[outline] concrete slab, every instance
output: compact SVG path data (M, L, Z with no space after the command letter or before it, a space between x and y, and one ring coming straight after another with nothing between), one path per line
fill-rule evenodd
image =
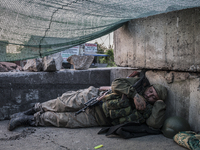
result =
M200 45L200 37L199 39L200 29L199 27L200 23L200 8L192 8L190 9L186 9L152 16L145 18L135 19L128 22L123 26L114 32L114 56L115 62L117 66L125 67L126 66L136 68L157 69L161 70L197 72L200 72L200 55L199 51Z
M186 150L177 144L171 139L166 138L162 135L151 135L137 138L127 139L118 138L118 137L113 138L109 138L104 135L98 135L97 133L100 129L100 127L90 128L69 129L67 128L45 127L22 127L18 128L12 132L7 130L8 119L5 121L0 121L0 145L1 145L0 149L5 150L23 150L21 149L28 150L40 150L38 149L47 150L92 150L96 146L101 144L104 146L99 150L159 150Z

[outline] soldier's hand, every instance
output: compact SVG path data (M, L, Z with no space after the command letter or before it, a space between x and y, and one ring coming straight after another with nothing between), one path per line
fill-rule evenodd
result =
M136 94L134 98L134 103L136 107L137 110L144 110L146 107L146 103L143 97L138 94Z

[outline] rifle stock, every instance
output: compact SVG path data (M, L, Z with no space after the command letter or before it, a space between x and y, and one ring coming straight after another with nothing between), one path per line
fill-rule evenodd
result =
M126 78L130 77L134 77L140 74L138 71L134 71Z

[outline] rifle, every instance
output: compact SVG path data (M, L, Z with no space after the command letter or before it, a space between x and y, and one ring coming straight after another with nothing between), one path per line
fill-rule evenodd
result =
M111 92L111 89L108 90L103 93L101 93L103 94L97 97L95 97L91 99L85 103L84 102L85 107L84 107L75 113L75 116L81 113L82 112L84 112L88 107L91 108L92 107L101 101L101 99L105 97L107 94Z
M138 93L139 93L145 89L146 87L150 86L150 84L148 80L145 75L146 70L143 70L141 71L139 77L140 75L140 78L133 86L137 92Z

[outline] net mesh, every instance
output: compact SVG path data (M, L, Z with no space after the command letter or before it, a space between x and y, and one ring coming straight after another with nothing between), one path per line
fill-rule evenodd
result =
M69 48L92 40L107 34L117 29L130 19L136 19L167 12L200 6L200 0L1 0L0 5L0 61L9 61L22 60L41 57L68 49Z

